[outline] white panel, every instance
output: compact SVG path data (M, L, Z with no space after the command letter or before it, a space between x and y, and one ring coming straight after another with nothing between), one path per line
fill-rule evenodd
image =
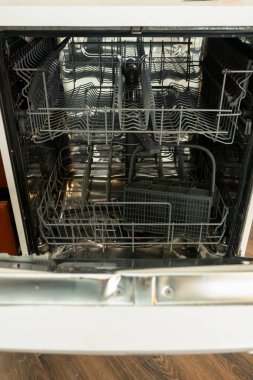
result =
M0 0L0 5L23 6L23 5L28 6L54 5L59 6L65 5L66 6L74 6L78 5L87 6L129 6L127 5L134 6L163 6L170 6L174 5L181 6L200 6L200 0L191 1L185 0L40 0L39 2L36 0ZM250 5L253 3L252 0L203 0L205 6L224 6L228 7L232 5L236 5L241 6Z
M7 351L11 350L18 351L84 353L95 354L156 353L186 353L242 351L249 351L253 349L253 331L250 327L253 319L253 306L236 307L228 306L213 307L209 306L177 307L103 307L52 307L2 307L0 311L1 319L1 328L0 350Z
M31 1L26 2L12 1L0 1L0 26L7 26L83 26L172 26L253 26L253 1L241 1L187 2L180 2L160 1L157 6L155 0L151 1L144 5L144 1L138 1L135 6L128 2L105 2L77 1L73 3L70 1L58 1L50 2L50 6L48 1L41 2Z

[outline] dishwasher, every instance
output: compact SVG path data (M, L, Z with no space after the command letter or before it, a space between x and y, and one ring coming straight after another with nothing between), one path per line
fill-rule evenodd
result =
M252 259L244 255L253 217L253 29L249 15L253 3L237 1L243 19L235 21L238 8L221 1L160 3L156 5L130 4L95 4L80 2L72 6L64 4L42 4L36 7L31 1L20 6L14 1L11 5L0 2L3 13L0 17L0 84L1 102L0 143L20 246L20 256L0 255L0 306L5 326L10 322L12 327L4 332L0 348L8 350L106 353L145 352L191 352L253 350L253 337L247 326L253 314L253 280ZM197 25L178 16L195 11L199 18ZM234 21L225 20L226 10ZM53 12L61 21L52 22ZM41 10L41 20L35 17ZM16 16L10 21L11 11ZM210 23L206 15L210 11Z

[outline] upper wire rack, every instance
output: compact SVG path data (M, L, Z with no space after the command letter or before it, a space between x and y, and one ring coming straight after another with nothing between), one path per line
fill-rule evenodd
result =
M193 63L196 57L188 52L183 57L181 51L166 50L162 43L154 50L155 45L149 46L148 55L144 55L147 51L146 45L139 41L122 44L118 40L110 46L109 42L95 51L80 48L82 61L75 61L80 55L71 54L71 42L65 43L63 51L69 51L68 60L59 61L59 48L56 53L51 53L45 61L43 47L47 42L40 42L26 55L18 60L14 68L25 82L23 92L28 104L26 127L35 142L44 142L66 133L80 134L88 144L96 142L109 142L123 134L132 133L153 134L160 145L164 142L181 142L188 134L202 134L213 140L228 144L233 142L237 126L238 118L241 114L240 105L246 94L248 80L252 72L252 68L241 70L222 70L216 81L204 70L204 83L201 91L189 85L191 76L198 75L198 70ZM127 101L129 88L124 86L124 76L122 72L122 62L132 53L137 56L141 67L139 82L131 102ZM172 78L171 67L180 80L183 75L188 81L187 87L175 82L165 86L167 77ZM35 68L33 66L37 56L44 60L42 64ZM210 94L214 97L214 101L210 101ZM231 91L231 81L234 85Z

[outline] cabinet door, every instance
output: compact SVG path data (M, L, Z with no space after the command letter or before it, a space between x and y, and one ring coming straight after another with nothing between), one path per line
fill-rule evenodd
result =
M0 201L0 253L7 253L11 255L18 255L18 248L16 235L14 227L14 222L11 214L9 202L7 201Z

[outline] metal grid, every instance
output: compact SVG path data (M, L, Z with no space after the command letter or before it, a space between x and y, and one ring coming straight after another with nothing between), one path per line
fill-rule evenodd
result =
M169 80L171 81L173 78L177 80L183 80L199 82L201 73L199 64L202 46L202 38L186 38L178 38L177 44L175 44L174 38L167 38L158 45L156 45L156 41L150 41L149 49L146 48L146 56L148 57L149 67L151 74L151 81L155 84L167 85Z
M173 83L167 88L154 91L154 97L156 106L154 130L158 133L154 133L156 141L169 142L179 142L187 134L201 134L215 141L227 144L233 143L237 125L238 118L241 114L240 109L240 104L245 95L242 85L245 80L245 78L238 85L241 89L241 95L237 100L236 104L231 103L223 91L220 100L220 107L216 109L208 108L208 104L201 96L198 90L190 87L186 87ZM226 82L226 73L224 73L224 79ZM166 111L170 108L170 112Z
M186 79L192 81L198 81L200 77L200 70L198 61L194 62L189 60L189 57L181 57L175 56L177 57L164 57L163 59L159 58L151 57L148 59L150 74L151 72L151 80L153 84L165 84L167 80L173 78L177 80L184 80Z
M147 131L150 115L154 123L154 112L155 106L150 77L150 72L144 60L141 64L141 74L140 83L137 88L133 87L124 86L121 64L118 65L117 72L117 76L115 90L114 108L115 112L118 112L120 129L124 132L130 130L139 131L137 130ZM129 100L129 93L134 91L133 99Z
M68 62L64 60L61 65L62 79L63 83L73 82L77 82L84 78L93 78L100 84L106 84L111 85L114 80L115 71L114 73L114 67L118 61L116 57L105 57L102 59L95 58L91 58L87 57L86 60L81 61L72 63L72 61Z
M172 186L168 183L167 185L162 185L158 183L144 184L140 182L138 183L131 183L125 190L125 200L126 204L125 209L125 216L127 220L132 222L140 219L149 212L150 206L150 202L162 202L165 204L171 204L171 222L179 223L174 228L174 237L180 237L184 236L185 238L196 239L200 234L200 229L202 228L201 234L203 239L208 232L206 227L201 227L200 223L209 223L211 209L213 202L213 196L208 190ZM162 234L166 232L164 229L156 225L162 215L164 215L166 208L161 205L161 207L155 209L150 219L154 223L150 226L147 226L143 231L147 232L151 231ZM142 207L132 207L127 205L129 201L138 202L143 202ZM181 227L180 223L184 223Z
M105 88L101 86L94 91L95 86L91 83L78 87L59 95L57 102L54 107L42 108L36 111L29 111L32 134L35 141L45 141L65 133L79 133L83 135L86 141L93 142L95 133L104 130L103 136L98 140L107 142L117 137L119 132L118 125L115 121L119 117L121 133L129 133L133 130L137 133L152 133L148 129L149 118L151 117L155 138L161 145L165 142L180 142L186 134L202 134L214 141L230 144L234 141L238 118L241 114L240 109L240 104L245 94L242 84L238 84L242 90L241 94L236 103L230 103L228 98L223 92L220 103L220 107L216 109L208 108L195 89L184 87L173 83L167 88L152 90L148 71L144 64L141 85L137 90L135 103L125 106L125 99L127 95L122 84L122 74L120 69L118 70L119 76L116 87ZM80 96L86 90L86 96ZM90 90L87 90L86 86L90 86ZM228 75L225 71L224 78ZM95 118L90 115L96 114Z
M171 247L177 244L182 244L177 239L179 232L184 236L185 231L195 231L189 241L189 245L216 244L221 240L226 227L227 209L218 191L215 194L211 216L207 222L193 220L196 206L192 201L187 221L172 221L172 205L165 199L142 199L137 202L120 201L123 196L121 191L113 201L108 192L109 200L100 199L89 202L87 196L89 191L90 169L90 155L86 147L84 150L74 151L76 164L74 169L72 164L73 160L67 148L61 151L55 167L44 192L38 211L41 234L45 241L52 246L59 245L83 246L96 247L103 249L110 246L131 247L133 252L137 246L166 246ZM130 217L133 212L137 213L137 218Z
M16 71L20 78L25 81L26 85L23 89L23 93L26 94L29 87L31 83L32 77L34 73L34 68L37 72L37 68L41 63L42 61L48 57L53 48L52 39L44 38L22 48L16 52L12 58L13 64L13 69Z
M162 202L171 204L171 221L179 224L174 228L174 237L185 237L194 239L200 235L200 227L203 238L205 233L207 234L207 228L198 226L190 225L192 223L209 223L215 188L215 160L211 153L205 148L195 145L180 147L181 154L183 149L198 149L201 154L199 158L203 161L201 172L206 174L205 183L200 183L195 181L187 182L189 179L184 173L184 167L178 168L182 173L176 182L174 177L162 178L157 177L152 179L137 178L133 179L135 164L138 154L140 154L140 147L137 147L132 156L129 174L129 178L128 183L124 190L124 201L129 202L143 202L142 208L132 208L128 210L126 205L126 214L129 220L134 221L146 213L146 207L149 207L149 202ZM209 171L206 163L205 154L208 155L211 162L211 171ZM154 226L159 218L161 209L152 219ZM160 158L160 166L163 164ZM207 183L211 183L208 189ZM180 226L181 223L185 223L184 226ZM162 233L161 229L156 231ZM202 169L204 165L207 169ZM160 169L163 173L163 168ZM179 158L177 161L180 162Z
M125 229L129 229L131 224L134 224L135 230L137 232L154 233L163 236L168 234L168 224L170 224L171 218L171 205L169 201L162 192L154 192L151 194L143 189L143 185L141 190L125 188L124 195L124 218L125 222L129 224Z
M238 39L228 39L210 38L207 43L206 50L206 56L204 59L204 65L212 72L212 76L216 77L220 84L222 83L222 72L224 68L230 71L234 71L236 66L237 71L227 77L226 84L226 91L231 95L235 97L239 97L241 93L240 87L238 87L238 83L242 83L245 90L247 89L248 82L247 84L248 75L245 75L245 70L247 73L247 70L252 72L252 66L253 62L252 58L252 54L244 50L248 50L245 45L243 46L242 42ZM246 76L246 82L244 80Z
M84 141L86 140L88 144L101 141L108 142L118 134L114 130L114 120L115 114L111 108L114 94L112 88L97 87L91 82L65 92L61 92L58 97L57 102L55 106L50 113L46 114L43 111L36 114L32 113L29 121L32 129L35 142L47 141L49 136L52 139L65 133L73 133L82 135ZM37 134L37 127L38 123L40 126L39 137ZM114 131L114 133L107 133L107 130ZM108 106L108 110L104 111Z
M181 75L178 65L184 64L191 65L193 58L187 49L183 55L173 55L169 49L166 54L164 45L160 44L156 54L153 53L156 42L148 50L145 42L139 40L127 42L113 41L111 48L109 42L95 54L85 54L83 66L74 60L74 54L72 60L60 62L58 57L61 47L66 45L66 41L48 55L46 61L43 56L48 52L47 39L37 44L42 45L43 49L33 47L27 56L17 60L14 68L26 83L23 90L24 95L27 99L28 107L26 123L26 128L35 142L44 142L66 133L73 133L80 134L87 143L112 141L119 136L119 128L121 133L153 133L155 138L161 145L166 142L175 142L179 143L189 134L202 134L214 141L230 144L234 141L238 118L241 114L240 108L241 100L245 97L248 80L253 70L224 70L220 73L218 91L211 82L205 92L199 94L197 90L189 86L185 87L173 83L168 86L164 86L164 81L166 69L166 63L170 59L178 73L178 80ZM126 103L127 93L124 85L121 64L127 57L123 54L130 54L133 46L142 66L140 78L140 84L136 90L136 96L132 103ZM237 90L235 99L228 92L231 79ZM214 91L216 95L215 105L203 99ZM153 74L158 70L161 87L155 88L156 80ZM72 43L68 42L68 48L71 54ZM153 131L149 128L151 119ZM42 66L39 62L44 59ZM122 55L115 55L121 51ZM37 63L39 67L32 66ZM187 65L186 72L190 70ZM188 46L189 42L183 42Z

